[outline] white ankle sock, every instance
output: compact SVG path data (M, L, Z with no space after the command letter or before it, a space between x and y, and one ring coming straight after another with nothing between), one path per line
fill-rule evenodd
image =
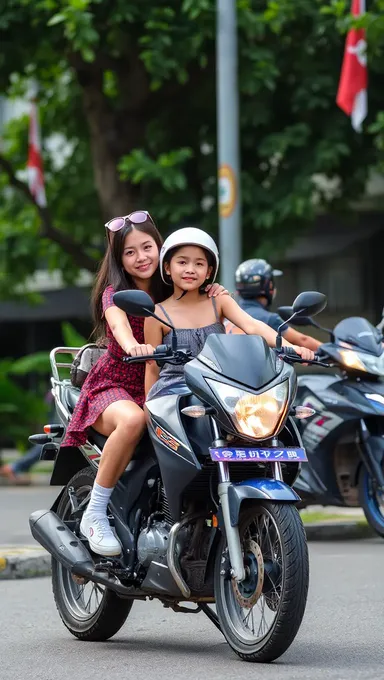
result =
M106 516L108 503L114 487L110 488L106 488L102 486L95 482L91 493L91 497L87 508L86 513L89 514L101 516Z

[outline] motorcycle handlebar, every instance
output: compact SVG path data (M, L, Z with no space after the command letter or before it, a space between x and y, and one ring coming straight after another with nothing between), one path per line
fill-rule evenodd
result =
M149 361L156 361L158 364L162 362L166 363L170 361L174 363L185 363L191 359L190 353L180 350L172 351L169 347L162 345L156 349L154 354L149 355L135 356L127 356L122 358L123 361L127 363L137 363Z
M127 356L122 358L123 362L128 363L136 363L143 362L151 360L158 360L162 358L163 357L159 354L151 354L153 355L133 356Z
M291 347L282 347L280 351L279 350L279 355L285 357L287 360L308 365L315 365L329 368L331 365L322 361L321 357L315 354L315 360L310 360L304 359Z
M184 357L177 357L175 353L168 350L164 351L163 348L165 346L161 346L162 351L156 352L150 355L134 356L133 357L129 356L123 357L123 361L127 363L140 363L152 360L159 362L166 362L177 358L184 359L188 359L187 355ZM310 365L315 365L328 368L331 365L322 361L320 356L316 355L314 360L303 359L292 347L284 347L277 353L288 361Z

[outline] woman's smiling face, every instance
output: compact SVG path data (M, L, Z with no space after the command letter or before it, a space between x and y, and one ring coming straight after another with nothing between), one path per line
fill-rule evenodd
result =
M152 277L158 267L159 261L159 249L154 239L148 234L133 228L131 232L126 236L123 249L122 260L122 265L125 271L134 279L148 279Z

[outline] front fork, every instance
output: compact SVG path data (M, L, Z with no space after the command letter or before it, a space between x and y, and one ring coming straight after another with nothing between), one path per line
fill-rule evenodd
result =
M360 454L363 462L372 480L376 481L378 489L382 494L384 491L384 475L382 465L382 460L384 456L384 449L383 438L371 435L363 418L360 421L360 441L361 439Z
M231 567L231 576L238 582L243 581L245 577L244 563L238 527L231 525L228 496L228 489L231 484L229 478L228 463L219 462L219 475L220 481L218 486L218 490L223 516Z
M231 567L231 576L238 582L244 581L246 575L244 565L244 560L239 533L238 525L232 527L230 516L228 490L231 485L229 470L229 464L225 462L218 462L219 476L218 492L220 500L223 517ZM220 438L220 433L215 421L212 417L211 419L215 440L212 445L215 447L225 447L226 442ZM274 464L275 466L275 478L280 480L282 479L281 466L278 462ZM278 446L274 440L272 444Z
M218 462L218 472L219 478L218 491L223 517L231 567L231 576L238 582L243 581L245 577L244 563L238 527L231 525L228 493L228 488L231 486L228 463L222 462ZM215 419L211 417L211 423L214 435L213 447L225 447L226 442L222 439Z

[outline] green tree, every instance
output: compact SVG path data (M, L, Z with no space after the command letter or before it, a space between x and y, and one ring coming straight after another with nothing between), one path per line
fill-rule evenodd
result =
M4 443L15 445L22 450L27 447L28 436L41 428L51 409L46 402L46 395L50 382L51 369L48 352L43 351L22 357L16 360L8 358L0 360L0 455L1 447ZM62 323L62 333L65 346L74 347L82 347L87 341L83 338L70 323ZM38 387L33 390L26 390L20 381L31 373L40 378ZM69 378L69 368L72 360L68 354L62 354L59 361L68 365L68 369L63 367L60 372L63 378Z
M59 168L46 147L44 152L49 209L37 209L20 173L25 167L27 148L27 117L16 119L6 128L0 160L0 190L4 198L0 207L0 295L9 295L10 283L20 282L44 260L52 268L59 267L70 282L81 266L93 271L103 249L103 220L145 205L156 217L164 234L184 220L199 221L215 233L216 226L215 0L143 0L109 0L0 0L0 90L7 97L25 97L30 77L40 82L40 109L45 140L55 133L65 151ZM363 135L354 134L348 118L336 107L335 100L350 6L343 0L238 0L242 188L245 255L261 247L284 247L296 232L310 223L317 210L343 210L362 193L368 173L383 160L383 97L381 85L383 70L383 0L372 0L366 20L369 36L370 99L368 124ZM333 195L313 183L320 174L337 182L338 190Z

